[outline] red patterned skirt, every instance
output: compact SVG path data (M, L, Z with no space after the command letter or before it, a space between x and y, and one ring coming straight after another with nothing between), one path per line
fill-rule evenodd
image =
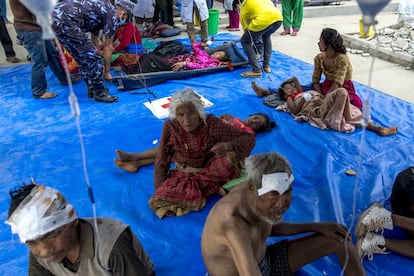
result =
M167 215L173 215L180 216L186 214L191 211L197 211L204 207L206 203L206 197L210 195L218 193L223 185L233 178L240 177L240 170L237 162L232 161L227 155L223 157L213 157L208 166L195 173L190 173L177 170L173 170L170 175L156 191L150 199L149 204L152 210L161 218Z

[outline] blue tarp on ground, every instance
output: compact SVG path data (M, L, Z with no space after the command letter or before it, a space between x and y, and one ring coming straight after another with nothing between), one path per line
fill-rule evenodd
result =
M243 79L238 75L246 69L240 69L182 80L169 81L149 88L159 98L168 96L185 87L191 87L215 104L206 111L215 114L230 113L245 119L251 113L264 112L279 124L272 132L257 135L257 144L252 153L276 151L286 156L292 164L295 176L292 206L284 217L286 221L304 222L313 221L337 221L350 226L352 222L353 203L356 199L356 217L375 201L383 203L390 193L395 176L402 170L414 163L414 105L372 89L370 102L372 118L379 125L398 125L399 129L397 136L381 137L371 131L364 134L360 128L351 134L320 130L304 123L294 121L289 114L276 111L264 105L251 89L251 79ZM94 192L98 216L115 218L131 225L155 264L157 275L179 276L186 275L202 276L206 273L200 253L200 237L204 221L212 205L218 200L218 196L209 198L207 206L201 211L181 217L173 217L160 220L149 208L147 202L153 191L153 166L144 167L135 175L120 170L113 164L114 150L140 151L153 147L160 137L163 121L155 118L143 103L149 100L147 95L118 91L113 83L108 85L112 94L119 96L119 102L112 104L96 103L86 97L85 83L79 82L73 86L79 102L81 113L79 121L85 146L87 171ZM36 100L31 97L30 80L31 65L0 68L0 173L1 177L0 196L0 221L6 221L9 202L8 190L33 177L36 181L59 189L75 207L82 218L92 216L92 208L88 198L83 170L81 149L75 120L72 116L68 102L68 89L59 85L57 79L48 71L49 90L60 94L55 100ZM0 275L26 275L28 250L4 223L0 223ZM281 82L291 76L298 76L301 83L309 83L313 66L274 51L272 58L272 73L255 80L262 86L278 87ZM364 265L369 275L414 275L414 261L393 253L388 255L376 255L373 262L364 261ZM303 268L295 275L339 275L341 271L335 256L323 258ZM216 44L236 38L229 34L220 34L215 37ZM356 82L356 89L365 101L368 88ZM344 173L349 169L357 170L357 176L349 176ZM144 88L133 92L145 92Z

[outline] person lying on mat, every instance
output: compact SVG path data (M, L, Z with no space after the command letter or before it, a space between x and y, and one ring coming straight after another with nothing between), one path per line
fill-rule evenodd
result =
M301 85L296 77L293 77L286 80L277 88L276 89L272 88L265 88L260 86L254 81L252 81L251 85L253 90L259 98L269 96L276 93L282 94L280 92L283 88L284 84L290 84L296 89L296 93L304 92L302 85ZM309 90L311 89L306 89Z
M362 127L363 114L359 108L350 103L350 96L346 89L341 87L334 90L325 95L319 92L312 90L304 92L297 78L294 77L282 83L279 89L279 92L282 98L286 99L286 104L276 109L290 112L296 120L309 122L313 126L323 129L332 129L349 133L354 131L356 127ZM396 125L388 128L375 125L372 121L368 121L366 128L377 133L379 136L386 136L396 134L398 129ZM265 90L257 85L254 85L255 92Z
M362 276L366 274L358 256L357 251L345 226L332 222L316 222L304 223L282 222L283 215L291 205L294 176L290 164L285 158L277 153L263 153L246 158L245 165L249 180L238 185L212 207L206 219L202 233L201 242L202 256L209 275L290 275L304 266L322 257L336 254L346 275ZM301 233L301 237L292 237L267 246L267 237L276 237L293 236Z
M325 95L339 88L343 88L348 92L351 104L362 110L363 102L357 94L352 79L352 65L346 53L346 48L343 43L343 39L336 29L326 28L322 30L319 40L318 45L320 53L315 56L314 61L314 68L312 76L312 87L311 89L319 92L324 95ZM259 97L271 95L271 90L259 90L255 92ZM321 82L322 73L325 77L324 81Z
M193 52L189 54L173 56L159 56L152 53L141 55L135 64L126 65L121 67L127 74L135 74L153 72L188 70L212 67L216 67L220 65L224 62L229 62L231 57L223 50L213 52L210 55L202 49L208 45L206 43L196 42L191 44Z
M259 133L269 131L276 126L275 122L270 120L269 116L262 113L258 113L249 116L245 121L240 120L240 119L229 114L222 114L219 118L228 124L251 134ZM158 148L156 147L142 152L135 153L125 152L120 150L116 150L116 153L119 159L114 158L114 162L118 168L125 170L132 173L135 173L143 166L154 164Z
M28 275L117 275L121 276L128 275L155 275L154 266L141 244L131 230L129 226L115 220L98 217L96 222L93 218L78 218L74 208L59 191L47 186L31 183L10 191L11 201L6 224L10 225L13 233L18 235L21 242L26 244L30 251Z
M386 209L378 203L371 205L359 218L355 231L356 236L359 238L357 244L358 252L362 260L366 255L371 261L374 254L387 254L391 251L414 259L414 167L412 166L400 172L397 176L393 185L392 192L389 201L392 212ZM384 229L390 230L384 233ZM393 230L395 225L397 229Z
M184 215L191 211L197 211L205 206L207 196L224 192L223 185L230 180L241 176L241 161L249 155L255 144L255 137L247 132L240 130L225 123L220 119L212 115L205 114L202 100L194 90L187 88L177 92L171 97L170 114L174 117L166 121L163 127L160 144L157 151L154 170L154 181L155 191L148 202L150 207L160 218L173 215L179 216ZM175 164L174 168L170 170L171 164Z

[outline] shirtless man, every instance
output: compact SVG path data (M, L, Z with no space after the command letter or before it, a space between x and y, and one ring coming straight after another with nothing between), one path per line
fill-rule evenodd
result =
M266 153L252 156L246 159L246 170L250 179L235 188L218 202L214 206L208 216L203 230L201 243L203 259L209 275L250 275L290 275L305 265L324 256L334 254L338 255L341 265L344 266L348 252L348 262L344 269L346 275L358 276L366 274L360 262L359 257L346 228L339 224L331 222L323 223L289 223L281 222L283 215L291 204L293 175L289 162L283 157L276 153ZM267 246L266 241L269 236L288 236L302 233L310 233L302 237L283 241Z

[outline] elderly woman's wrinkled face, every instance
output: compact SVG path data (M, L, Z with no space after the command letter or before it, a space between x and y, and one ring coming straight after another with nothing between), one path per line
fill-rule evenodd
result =
M179 105L176 109L176 118L181 126L186 132L190 132L196 129L200 126L201 122L201 119L199 114L193 104L189 103L184 103L186 104Z

